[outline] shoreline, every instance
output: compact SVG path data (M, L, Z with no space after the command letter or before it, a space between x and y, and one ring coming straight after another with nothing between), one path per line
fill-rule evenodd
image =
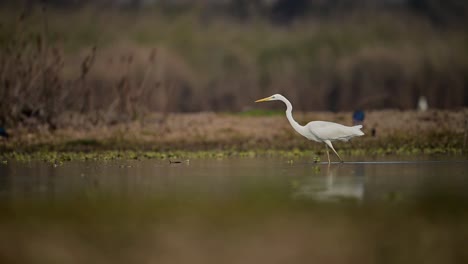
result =
M295 132L281 112L273 115L257 116L246 114L214 113L205 112L185 114L168 114L161 123L162 115L157 113L151 114L140 120L110 126L102 125L94 126L71 123L54 131L43 129L32 132L22 128L12 129L10 139L0 141L0 157L15 153L28 154L49 152L68 153L116 152L153 153L191 153L202 152L222 153L237 156L243 153L282 152L300 153L309 152L319 154L325 151L324 145L316 142L310 142ZM425 112L388 110L367 112L363 131L367 135L353 139L349 142L333 142L338 152L348 155L378 155L401 154L409 155L430 154L463 154L465 127L465 119L468 115L468 108L457 111L433 110ZM351 113L312 112L314 113L293 113L299 123L304 124L310 120L326 120L352 126ZM376 129L376 137L371 136L370 129Z

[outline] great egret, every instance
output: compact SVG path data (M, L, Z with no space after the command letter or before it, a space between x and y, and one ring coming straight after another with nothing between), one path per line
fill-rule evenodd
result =
M256 102L276 101L277 100L284 102L287 105L286 116L292 127L300 134L310 140L325 143L328 160L329 165L330 164L330 160L328 147L330 147L340 160L342 163L343 161L334 148L331 142L335 140L347 141L353 137L365 135L361 130L362 125L352 126L346 126L336 123L324 121L313 121L303 126L297 123L292 116L292 105L288 99L278 93L271 96L255 101Z

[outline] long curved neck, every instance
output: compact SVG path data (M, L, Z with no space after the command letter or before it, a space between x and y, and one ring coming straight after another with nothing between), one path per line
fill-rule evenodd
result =
M292 105L288 99L284 98L283 97L281 101L282 101L286 104L287 108L286 112L286 116L288 120L291 125L298 133L302 135L302 134L304 127L297 123L294 119L292 115Z

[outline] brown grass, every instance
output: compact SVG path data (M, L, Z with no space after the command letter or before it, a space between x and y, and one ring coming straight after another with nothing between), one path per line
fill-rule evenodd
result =
M162 114L151 114L139 121L113 125L99 125L95 126L75 115L65 116L65 127L52 131L45 129L38 132L31 132L26 128L19 127L11 131L12 136L8 141L4 140L0 142L2 148L11 150L26 149L40 145L67 149L80 148L97 149L101 148L110 149L125 149L168 150L175 149L190 150L213 149L227 149L231 148L239 150L264 149L274 148L279 149L294 149L292 148L322 150L323 146L309 142L293 130L283 114L279 115L258 117L227 114L205 113L183 114L172 113L166 116ZM463 134L465 130L465 121L468 115L468 109L457 111L439 111L417 112L389 110L383 111L368 111L364 126L365 136L355 139L350 143L336 143L339 149L374 148L383 148L390 147L394 149L403 148L452 148L460 150L463 146ZM296 120L303 124L313 120L322 120L333 121L352 126L351 113L345 112L336 114L327 112L301 113L294 113ZM89 141L97 143L88 146L77 144L72 146L64 147L67 142L79 142ZM376 129L376 137L371 136L372 128Z

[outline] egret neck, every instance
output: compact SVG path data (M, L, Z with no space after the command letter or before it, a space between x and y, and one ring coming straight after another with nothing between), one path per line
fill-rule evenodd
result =
M282 96L280 99L282 101L286 104L287 108L286 113L287 118L293 128L300 134L306 137L307 137L305 133L304 132L305 127L303 126L302 126L295 121L292 115L292 105L289 100Z

